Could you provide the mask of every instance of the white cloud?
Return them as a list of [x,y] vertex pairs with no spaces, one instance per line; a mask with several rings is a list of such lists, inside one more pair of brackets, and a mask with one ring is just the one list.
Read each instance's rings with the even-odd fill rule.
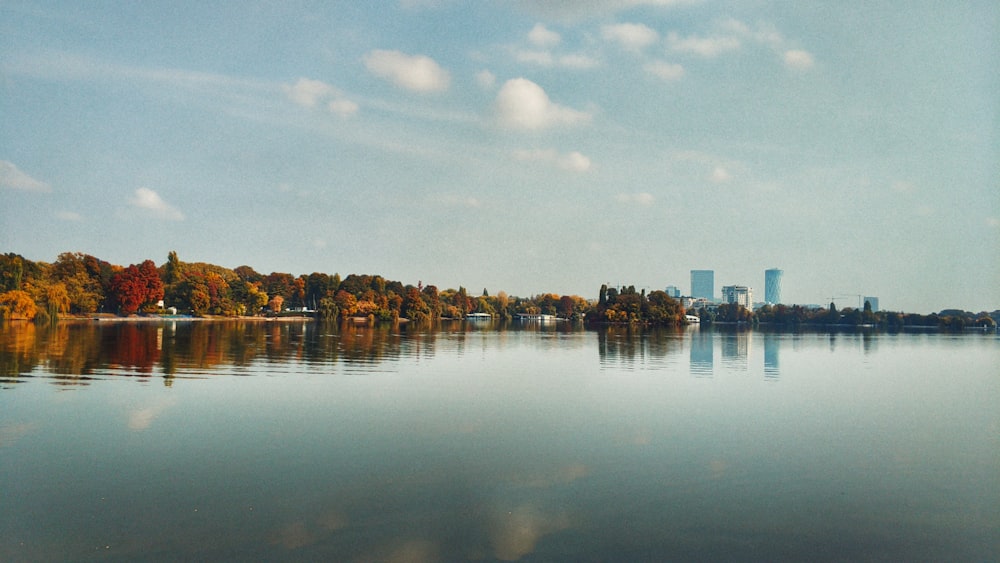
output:
[[606,40],[614,42],[629,50],[638,52],[659,40],[659,33],[644,24],[626,23],[620,24],[606,25],[601,28],[602,37]]
[[668,46],[672,51],[691,53],[706,57],[714,57],[726,52],[738,49],[745,43],[767,47],[780,56],[787,67],[796,70],[806,70],[814,66],[813,55],[807,51],[798,49],[786,49],[786,40],[778,30],[768,23],[758,23],[752,26],[733,18],[728,18],[715,23],[713,36],[706,37],[691,36],[683,38],[675,33],[668,34]]
[[486,89],[491,89],[495,86],[496,82],[496,77],[493,73],[488,70],[483,69],[476,74],[476,82],[481,88]]
[[180,210],[164,201],[155,191],[144,187],[140,187],[134,191],[134,197],[129,200],[131,206],[147,211],[158,218],[179,221],[185,219]]
[[82,217],[79,213],[70,211],[59,211],[55,213],[56,218],[65,221],[71,221],[75,222],[82,221]]
[[17,166],[10,162],[0,160],[0,187],[25,191],[42,192],[50,192],[51,188],[47,183],[37,180],[20,170]]
[[599,61],[586,55],[580,54],[569,54],[567,55],[563,55],[557,58],[557,63],[560,67],[575,69],[585,69],[594,68],[600,65]]
[[331,101],[327,104],[327,108],[332,112],[343,117],[347,117],[354,114],[358,111],[359,107],[355,102],[345,99],[336,99]]
[[716,166],[712,171],[709,178],[713,183],[725,183],[732,179],[732,175],[725,167],[721,166]]
[[743,22],[732,18],[728,18],[718,23],[716,27],[723,32],[734,35],[753,42],[766,45],[776,49],[780,47],[785,40],[780,33],[770,25],[762,23],[758,23],[756,28],[752,28]]
[[536,64],[536,65],[549,67],[554,65],[555,59],[551,53],[547,51],[531,50],[519,50],[515,52],[517,62]]
[[499,91],[494,104],[497,120],[502,126],[514,129],[537,130],[557,125],[570,125],[588,122],[591,118],[590,114],[553,103],[545,92],[540,86],[525,78],[515,78],[507,81]]
[[321,81],[301,77],[294,85],[283,85],[282,87],[289,99],[298,105],[308,108],[313,108],[322,102],[326,102],[326,107],[333,113],[346,117],[357,112],[358,108],[357,104],[345,98],[339,90],[332,86]]
[[670,32],[667,37],[668,46],[670,50],[675,52],[695,54],[707,58],[715,57],[723,53],[734,50],[739,49],[742,44],[738,38],[730,36],[702,37],[697,36],[681,37],[675,32]]
[[808,51],[793,49],[785,52],[783,56],[785,64],[790,68],[798,70],[806,70],[812,68],[814,65],[814,58]]
[[533,44],[539,47],[548,48],[558,45],[561,41],[561,37],[559,33],[549,30],[542,23],[537,23],[528,34],[528,40]]
[[654,61],[643,66],[646,72],[665,80],[677,80],[683,77],[685,73],[684,67],[679,64],[670,63],[663,61]]
[[300,78],[293,86],[284,85],[283,88],[290,99],[297,104],[306,107],[315,107],[321,99],[334,95],[336,91],[333,87],[321,81],[304,78]]
[[577,151],[561,154],[553,149],[538,149],[536,150],[519,150],[514,152],[514,157],[519,160],[526,161],[534,161],[550,164],[564,170],[576,172],[586,172],[591,168],[592,164],[591,159]]
[[701,0],[582,0],[564,1],[542,0],[518,0],[518,5],[540,16],[568,21],[574,21],[583,18],[612,14],[639,6],[655,6],[666,7],[694,3]]
[[590,169],[592,165],[590,158],[576,151],[574,151],[564,155],[557,160],[557,165],[564,169],[573,171],[584,172]]
[[518,62],[534,64],[539,66],[548,67],[560,67],[574,69],[587,69],[597,67],[600,63],[595,59],[586,55],[580,54],[569,54],[556,56],[547,51],[531,50],[518,50],[513,54]]
[[411,55],[393,50],[373,50],[363,57],[364,64],[371,73],[387,80],[398,86],[411,91],[423,93],[445,91],[450,87],[450,74],[429,57],[422,55]]
[[623,193],[616,196],[616,200],[621,203],[630,204],[635,204],[643,206],[650,206],[654,203],[655,199],[653,195],[647,192],[638,192],[640,193],[628,194]]

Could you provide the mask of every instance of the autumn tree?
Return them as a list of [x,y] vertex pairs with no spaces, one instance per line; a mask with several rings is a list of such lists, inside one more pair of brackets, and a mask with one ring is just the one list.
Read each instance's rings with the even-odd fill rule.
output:
[[268,296],[264,291],[260,289],[259,284],[247,284],[245,297],[240,301],[244,306],[246,312],[253,316],[258,315],[261,311],[269,302]]
[[435,285],[431,285],[423,286],[421,290],[419,284],[417,289],[420,289],[423,298],[430,310],[430,314],[432,318],[436,319],[441,316],[441,298],[438,289]]
[[137,266],[133,264],[112,276],[109,289],[110,296],[118,308],[120,314],[125,315],[133,314],[145,306],[154,304],[164,298],[164,290],[156,265],[150,260],[146,260]]
[[430,312],[430,308],[423,299],[421,295],[421,291],[415,287],[410,287],[407,291],[403,304],[401,314],[412,322],[419,323],[425,323],[431,320]]
[[61,253],[50,269],[50,277],[52,282],[62,282],[66,288],[70,303],[70,313],[93,313],[103,309],[114,268],[107,262],[98,259],[92,256],[80,253]]
[[0,294],[0,317],[4,318],[33,320],[37,313],[37,308],[35,302],[28,293],[22,290],[12,290]]
[[262,282],[262,286],[268,295],[273,296],[281,296],[285,300],[292,300],[296,292],[295,278],[291,274],[287,273],[272,272],[263,278]]
[[234,271],[240,279],[245,282],[252,283],[260,282],[263,280],[263,276],[248,265],[241,265],[234,269]]
[[45,306],[50,319],[56,320],[60,314],[68,313],[70,309],[70,302],[67,290],[63,283],[59,282],[50,284],[45,288]]
[[345,318],[352,316],[357,312],[357,300],[355,296],[346,290],[341,289],[336,294],[334,298],[334,302],[341,316]]

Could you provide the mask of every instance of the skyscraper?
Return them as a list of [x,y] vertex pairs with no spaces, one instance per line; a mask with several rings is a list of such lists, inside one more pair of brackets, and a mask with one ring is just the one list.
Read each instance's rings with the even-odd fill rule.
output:
[[691,270],[691,296],[697,298],[704,298],[710,300],[714,300],[714,270]]
[[782,269],[772,268],[765,271],[765,302],[773,304],[781,303],[781,281],[783,273]]

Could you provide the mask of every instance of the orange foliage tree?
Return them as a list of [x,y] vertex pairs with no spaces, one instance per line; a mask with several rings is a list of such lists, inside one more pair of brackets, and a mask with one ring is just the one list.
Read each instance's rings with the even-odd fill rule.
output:
[[164,289],[156,265],[150,260],[146,260],[141,264],[137,266],[133,264],[112,276],[109,289],[110,295],[118,307],[120,314],[127,315],[135,313],[143,306],[154,304],[164,298]]

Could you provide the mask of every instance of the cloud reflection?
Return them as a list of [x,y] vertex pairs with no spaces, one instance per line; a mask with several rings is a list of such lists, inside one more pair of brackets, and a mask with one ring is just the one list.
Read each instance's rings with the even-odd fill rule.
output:
[[37,427],[37,423],[17,423],[0,426],[0,447],[7,447],[12,446],[29,434],[33,433]]
[[570,527],[569,518],[564,514],[548,514],[529,504],[523,504],[508,512],[495,514],[490,531],[490,538],[495,557],[501,560],[508,561],[517,560],[533,552],[537,543],[543,536],[566,529]]
[[176,399],[170,398],[143,408],[139,408],[129,411],[127,425],[130,430],[137,431],[143,431],[149,428],[152,424],[163,412],[176,403]]
[[518,486],[533,488],[543,488],[570,483],[587,475],[589,471],[587,467],[583,464],[575,463],[556,468],[556,470],[537,473],[532,473],[528,472],[516,474],[510,477],[510,482]]
[[289,524],[279,529],[274,535],[272,539],[272,543],[283,547],[290,550],[298,549],[316,542],[317,536],[311,532],[309,528],[305,522],[300,520]]

